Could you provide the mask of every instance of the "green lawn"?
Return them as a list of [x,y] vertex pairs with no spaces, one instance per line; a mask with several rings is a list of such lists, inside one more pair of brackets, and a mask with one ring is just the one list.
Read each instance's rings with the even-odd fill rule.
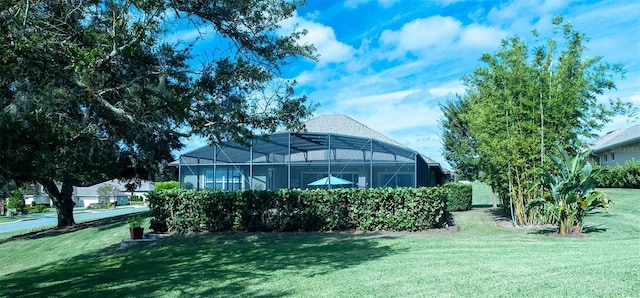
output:
[[[392,233],[221,233],[182,236],[161,240],[149,247],[124,250],[118,248],[120,239],[128,237],[127,227],[122,220],[59,235],[46,234],[18,240],[0,240],[0,296],[18,297],[67,296],[190,297],[256,296],[261,297],[350,297],[359,296],[396,297],[486,296],[531,297],[561,296],[568,297],[637,297],[640,288],[640,190],[606,189],[613,202],[610,214],[596,213],[586,217],[586,236],[581,238],[562,238],[526,229],[506,229],[494,223],[489,209],[479,209],[454,214],[460,232]],[[479,194],[474,200],[474,205],[485,206],[488,199]]]

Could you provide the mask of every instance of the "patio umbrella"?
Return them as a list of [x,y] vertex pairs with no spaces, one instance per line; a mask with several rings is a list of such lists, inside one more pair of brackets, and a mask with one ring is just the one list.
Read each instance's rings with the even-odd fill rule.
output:
[[350,185],[355,183],[344,179],[343,179],[336,177],[330,176],[328,177],[322,178],[313,182],[309,183],[308,186],[318,186],[337,185]]

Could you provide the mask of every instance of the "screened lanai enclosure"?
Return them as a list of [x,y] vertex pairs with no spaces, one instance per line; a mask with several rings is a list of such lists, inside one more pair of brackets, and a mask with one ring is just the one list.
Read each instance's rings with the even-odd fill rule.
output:
[[440,165],[408,148],[373,138],[322,132],[278,132],[267,137],[257,136],[246,145],[235,142],[227,142],[220,145],[203,147],[181,155],[179,161],[179,172],[181,188],[187,188],[236,191],[245,189],[258,190],[275,190],[287,188],[333,188],[354,187],[358,188],[431,186],[443,183],[444,175]]

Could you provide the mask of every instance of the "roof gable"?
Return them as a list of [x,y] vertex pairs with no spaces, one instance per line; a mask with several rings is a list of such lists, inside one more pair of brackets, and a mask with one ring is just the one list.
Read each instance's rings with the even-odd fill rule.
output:
[[[111,184],[115,186],[120,193],[129,191],[126,188],[126,182],[115,179],[105,181],[97,184],[85,187],[75,187],[76,195],[81,196],[88,196],[97,195],[97,190],[101,187],[105,185]],[[148,192],[154,190],[154,182],[143,180],[140,186],[135,189],[134,192]]]
[[597,153],[598,152],[605,151],[611,147],[620,146],[636,141],[640,141],[640,124],[639,124],[626,128],[622,128],[609,132],[598,139],[591,144],[592,149]]
[[332,114],[328,115],[322,115],[305,122],[306,132],[330,133],[355,136],[374,139],[406,148],[406,146],[367,126],[343,114]]

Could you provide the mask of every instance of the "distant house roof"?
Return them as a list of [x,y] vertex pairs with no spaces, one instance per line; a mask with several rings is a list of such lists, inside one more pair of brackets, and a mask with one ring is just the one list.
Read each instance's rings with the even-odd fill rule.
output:
[[[75,187],[75,194],[78,196],[96,196],[98,188],[104,185],[112,184],[116,186],[119,192],[124,193],[130,192],[126,188],[126,182],[122,182],[116,179],[111,180],[96,184],[91,186],[85,187]],[[154,189],[154,182],[146,181],[142,181],[140,186],[133,191],[136,192],[148,192]]]
[[640,141],[640,124],[638,124],[627,128],[623,128],[619,129],[609,132],[598,139],[591,144],[591,148],[595,154],[610,150],[615,147],[624,146],[631,143],[635,142]]

